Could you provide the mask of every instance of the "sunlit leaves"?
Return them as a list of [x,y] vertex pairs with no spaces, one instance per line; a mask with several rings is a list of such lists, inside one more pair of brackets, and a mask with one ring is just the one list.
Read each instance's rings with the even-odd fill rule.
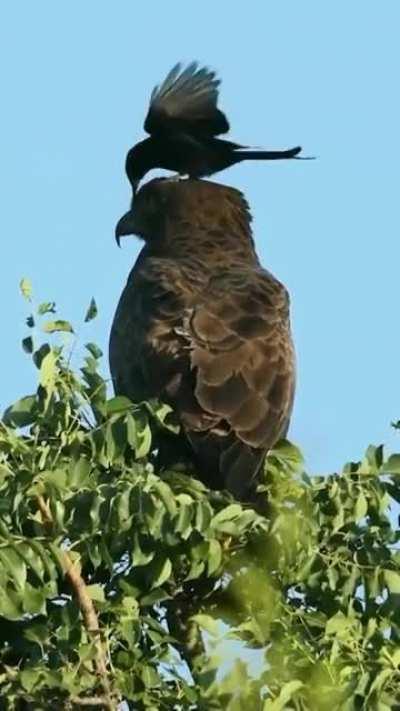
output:
[[[283,441],[269,453],[258,495],[266,497],[268,515],[262,516],[223,493],[211,492],[180,464],[172,470],[159,466],[159,430],[173,439],[180,426],[169,407],[159,402],[133,403],[121,396],[109,397],[106,383],[99,371],[102,353],[95,343],[86,343],[82,370],[73,371],[64,333],[73,331],[58,317],[47,326],[51,343],[35,344],[41,330],[23,341],[37,369],[38,389],[6,409],[0,428],[0,692],[14,710],[24,703],[36,708],[67,708],[71,697],[92,698],[100,689],[95,667],[96,648],[66,574],[65,551],[82,574],[88,597],[95,607],[110,661],[110,685],[134,708],[186,711],[196,708],[231,711],[285,709],[336,711],[367,708],[388,709],[399,706],[400,570],[399,533],[393,521],[400,501],[400,454],[385,455],[382,447],[369,447],[361,461],[348,463],[339,475],[308,478],[299,448]],[[28,317],[31,328],[56,311],[53,301],[34,306],[31,286],[25,282],[23,289],[35,316]],[[222,665],[217,655],[233,643],[241,661]],[[184,663],[182,633],[189,634],[188,648],[193,651],[193,678]],[[208,653],[204,657],[193,650],[197,631],[207,640]],[[244,647],[259,655],[257,670],[250,674]],[[169,613],[187,606],[182,625],[173,625]],[[87,322],[96,315],[94,301],[89,308]]]
[[51,552],[47,551],[45,546],[37,542],[33,545],[28,541],[23,541],[15,538],[8,541],[0,541],[0,615],[9,620],[22,620],[26,614],[34,615],[45,613],[47,599],[55,594],[57,589],[56,581],[58,573]]

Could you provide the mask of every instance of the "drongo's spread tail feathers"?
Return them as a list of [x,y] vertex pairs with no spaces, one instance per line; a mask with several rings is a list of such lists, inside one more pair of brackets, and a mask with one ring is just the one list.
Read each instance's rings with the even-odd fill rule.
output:
[[219,80],[213,71],[207,68],[201,68],[194,61],[183,70],[179,63],[171,70],[164,81],[153,90],[148,111],[143,128],[150,136],[129,150],[126,160],[126,172],[135,193],[141,179],[153,168],[164,168],[194,178],[209,176],[230,166],[245,160],[263,160],[296,159],[302,149],[298,146],[289,150],[275,151],[252,150],[247,147],[215,137],[229,131],[229,124],[223,112],[217,108]]

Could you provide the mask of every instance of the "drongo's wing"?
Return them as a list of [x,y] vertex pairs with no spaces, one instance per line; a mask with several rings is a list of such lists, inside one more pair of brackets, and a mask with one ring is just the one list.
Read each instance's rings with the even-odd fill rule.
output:
[[144,125],[145,131],[152,135],[178,131],[182,131],[201,136],[214,136],[229,131],[229,125],[225,116],[217,107],[219,81],[213,71],[206,68],[199,68],[198,63],[194,62],[183,69],[179,63],[171,70],[161,85],[155,87],[151,95],[150,106]]

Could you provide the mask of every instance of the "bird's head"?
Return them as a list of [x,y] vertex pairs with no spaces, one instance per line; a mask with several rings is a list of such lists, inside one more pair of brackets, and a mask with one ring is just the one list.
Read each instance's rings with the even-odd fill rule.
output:
[[132,187],[133,195],[135,195],[140,182],[146,173],[154,167],[153,162],[153,156],[151,152],[151,146],[148,139],[139,142],[128,151],[126,158],[125,166],[126,174]]
[[161,186],[165,179],[159,178],[146,183],[133,198],[130,210],[121,217],[116,226],[115,236],[119,246],[121,236],[135,235],[145,240],[150,239],[159,234],[165,214],[165,200],[163,200],[163,193]]
[[217,242],[224,233],[236,234],[240,242],[242,233],[247,242],[251,235],[250,224],[251,218],[246,201],[241,193],[233,188],[203,180],[189,179],[180,180],[164,178],[156,178],[143,185],[133,199],[131,208],[119,221],[116,227],[116,238],[118,245],[122,236],[133,234],[153,243],[167,237],[168,241],[177,239],[182,227],[191,226],[191,234],[199,230],[208,230]]

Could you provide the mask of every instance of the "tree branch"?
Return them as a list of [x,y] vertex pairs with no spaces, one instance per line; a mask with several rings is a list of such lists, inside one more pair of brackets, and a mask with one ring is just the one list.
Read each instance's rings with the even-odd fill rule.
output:
[[[104,694],[102,697],[88,697],[79,699],[76,697],[74,703],[78,703],[81,705],[92,706],[101,705],[110,711],[115,711],[117,707],[116,701],[113,697],[109,681],[106,657],[106,653],[101,638],[101,633],[99,625],[97,613],[92,600],[90,596],[84,579],[82,578],[79,566],[75,563],[67,551],[62,551],[63,566],[65,574],[73,589],[83,618],[85,628],[94,641],[96,652],[95,663],[96,669]],[[49,526],[53,526],[53,518],[49,507],[43,496],[39,495],[37,498],[38,505],[44,521]]]

